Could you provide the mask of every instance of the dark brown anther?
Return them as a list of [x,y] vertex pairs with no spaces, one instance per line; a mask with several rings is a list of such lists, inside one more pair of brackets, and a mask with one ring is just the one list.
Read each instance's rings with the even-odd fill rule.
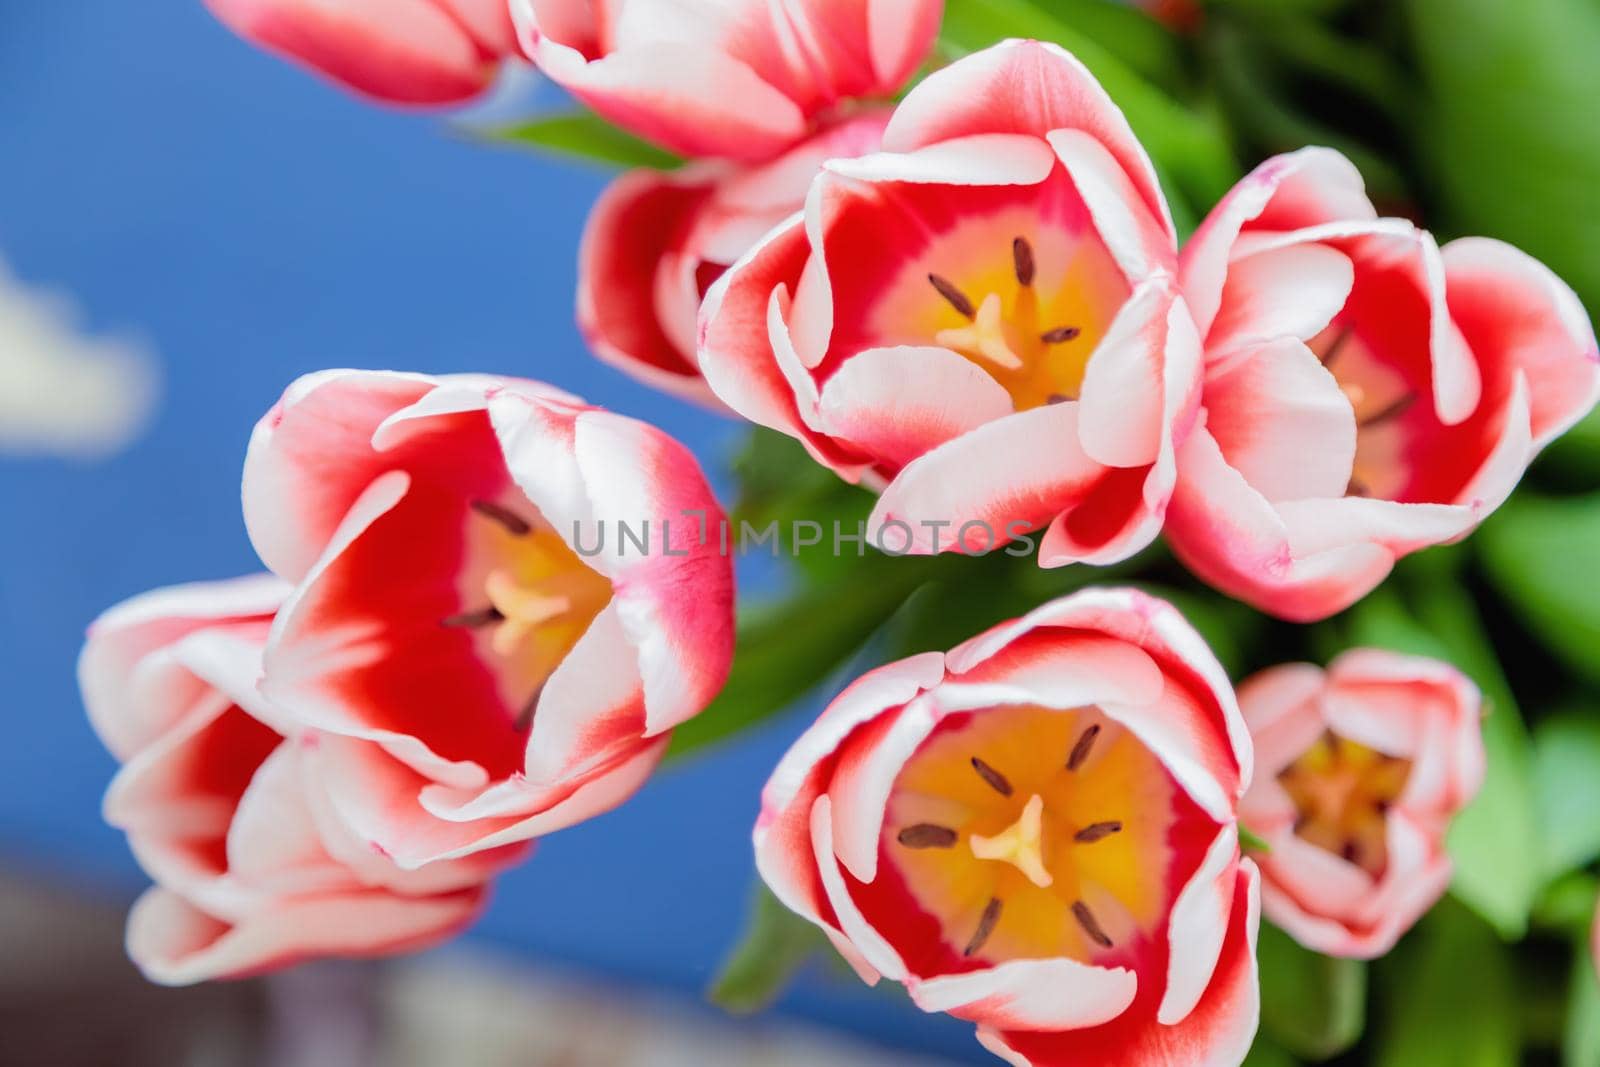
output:
[[503,621],[504,617],[499,610],[491,606],[477,611],[466,612],[450,616],[442,620],[441,625],[448,628],[477,628]]
[[524,704],[515,721],[515,727],[518,732],[526,732],[531,728],[543,690],[542,684]]
[[1093,824],[1077,832],[1074,840],[1082,844],[1092,844],[1119,833],[1123,830],[1123,824],[1119,821],[1107,821]]
[[1046,398],[1046,403],[1052,405],[1064,403],[1071,399],[1067,395],[1059,393],[1051,393]]
[[1001,915],[1002,901],[997,898],[991,898],[982,913],[975,933],[964,949],[963,956],[970,957],[977,953],[992,935]]
[[1358,426],[1363,429],[1373,427],[1389,421],[1402,415],[1416,402],[1416,394],[1407,394],[1392,403],[1377,413],[1359,421]]
[[1049,346],[1069,342],[1081,335],[1081,329],[1073,326],[1065,326],[1053,329],[1041,335],[1041,341]]
[[1344,842],[1341,851],[1341,855],[1343,859],[1352,864],[1356,864],[1359,857],[1359,849],[1357,843],[1351,839]]
[[977,757],[971,757],[971,765],[978,774],[990,787],[1003,796],[1010,797],[1013,793],[1013,787],[1005,776],[981,759]]
[[1321,361],[1324,366],[1330,367],[1352,335],[1352,330],[1346,329],[1337,336],[1321,357]]
[[1098,922],[1096,918],[1085,903],[1080,901],[1074,903],[1071,910],[1075,918],[1088,937],[1102,948],[1112,948],[1114,943],[1105,932]]
[[1371,493],[1369,487],[1355,477],[1347,484],[1346,495],[1357,497],[1370,497]]
[[950,305],[959,313],[970,320],[976,318],[976,309],[965,293],[948,280],[938,274],[930,273],[928,277],[929,282]]
[[1036,274],[1036,262],[1032,246],[1025,237],[1019,236],[1014,239],[1013,250],[1015,274],[1020,285],[1027,287],[1033,284]]
[[1066,765],[1068,770],[1075,772],[1086,762],[1102,729],[1101,724],[1093,724],[1086,729],[1075,744],[1070,754]]
[[480,514],[499,524],[515,536],[525,536],[533,531],[531,524],[511,511],[493,502],[480,500],[472,503],[472,508]]
[[905,847],[915,849],[945,849],[953,847],[959,838],[957,832],[950,828],[934,824],[923,823],[906,827],[900,830],[897,836],[898,843]]

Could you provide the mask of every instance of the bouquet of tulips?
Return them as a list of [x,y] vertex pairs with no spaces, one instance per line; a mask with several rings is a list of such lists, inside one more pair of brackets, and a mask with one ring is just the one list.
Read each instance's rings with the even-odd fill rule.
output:
[[[394,105],[459,105],[487,91],[505,64],[532,64],[580,105],[487,136],[629,166],[595,205],[579,255],[578,319],[594,355],[642,381],[752,427],[726,513],[691,454],[660,430],[528,378],[331,369],[294,382],[258,423],[243,463],[244,522],[265,574],[150,593],[110,610],[91,628],[80,674],[89,716],[123,766],[105,806],[156,883],[129,917],[128,950],[152,981],[176,984],[259,973],[316,957],[396,954],[441,942],[471,922],[495,877],[540,838],[624,804],[659,765],[754,725],[816,693],[825,703],[750,802],[762,898],[714,996],[735,1009],[764,1004],[812,953],[835,953],[867,983],[898,982],[920,1009],[959,1016],[1000,1060],[1023,1067],[1360,1064],[1600,1063],[1600,1004],[1589,944],[1600,844],[1600,743],[1592,586],[1600,528],[1592,421],[1516,492],[1534,460],[1600,399],[1600,353],[1581,299],[1545,260],[1600,300],[1587,212],[1547,225],[1600,170],[1600,149],[1537,117],[1585,99],[1572,50],[1600,40],[1600,15],[1576,0],[1164,4],[1150,10],[1093,0],[208,0],[235,31],[360,93]],[[781,555],[790,593],[735,612],[735,559]]]

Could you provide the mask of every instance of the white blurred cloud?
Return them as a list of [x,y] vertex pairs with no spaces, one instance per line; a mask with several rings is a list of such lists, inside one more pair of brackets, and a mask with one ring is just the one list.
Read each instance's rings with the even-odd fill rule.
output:
[[90,336],[79,328],[75,307],[64,295],[24,287],[0,258],[0,453],[54,455],[92,459],[114,453],[128,444],[146,427],[158,394],[159,374],[155,358],[140,345],[126,340]]

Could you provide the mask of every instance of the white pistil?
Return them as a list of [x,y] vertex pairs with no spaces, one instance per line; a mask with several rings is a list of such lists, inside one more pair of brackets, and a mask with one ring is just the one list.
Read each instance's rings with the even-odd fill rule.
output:
[[504,617],[493,634],[492,647],[501,656],[512,656],[540,625],[567,613],[573,605],[569,596],[557,594],[552,595],[523,584],[510,571],[494,570],[486,578],[485,590],[493,607]]
[[1053,884],[1053,877],[1043,863],[1043,798],[1034,794],[1027,803],[1017,821],[994,837],[970,836],[970,845],[973,855],[980,860],[993,860],[1007,863],[1015,867],[1036,886],[1046,889]]
[[998,294],[990,293],[978,308],[973,322],[967,326],[939,331],[935,338],[937,344],[956,351],[976,355],[1008,370],[1021,370],[1025,363],[1014,351],[1004,317],[1003,302]]

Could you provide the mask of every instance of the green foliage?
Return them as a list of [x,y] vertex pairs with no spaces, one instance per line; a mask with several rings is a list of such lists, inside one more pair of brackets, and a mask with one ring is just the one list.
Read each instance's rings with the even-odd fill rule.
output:
[[1377,1036],[1373,1062],[1379,1067],[1516,1067],[1520,1062],[1521,1033],[1517,1010],[1517,991],[1510,954],[1491,929],[1472,914],[1446,900],[1427,917],[1382,971],[1385,1011]]
[[805,588],[789,599],[767,606],[742,607],[736,658],[727,686],[707,710],[675,730],[668,756],[675,759],[757,725],[794,705],[845,665],[890,618],[926,575],[921,560],[900,560],[901,566],[887,566],[868,584],[848,578],[827,585]]
[[1600,858],[1600,713],[1591,707],[1564,709],[1539,724],[1534,735],[1534,785],[1543,856],[1541,871],[1547,881],[1584,867]]
[[471,136],[496,144],[532,149],[609,167],[671,169],[682,163],[679,158],[624,131],[586,110],[573,111],[549,115],[503,127],[487,129],[469,128]]
[[733,1014],[752,1014],[769,1006],[801,967],[816,954],[828,948],[826,938],[817,927],[794,914],[763,886],[758,886],[755,891],[745,931],[723,965],[707,994],[712,1002]]
[[1580,939],[1574,945],[1574,955],[1567,1017],[1563,1035],[1563,1062],[1566,1067],[1593,1067],[1600,1062],[1600,981],[1596,974],[1596,964],[1590,955],[1587,939]]
[[1600,495],[1568,499],[1547,499],[1523,493],[1511,501],[1479,532],[1478,541],[1489,576],[1498,590],[1542,640],[1574,672],[1592,682],[1600,682],[1600,603],[1591,580],[1600,570]]
[[1286,1050],[1311,1060],[1325,1060],[1349,1049],[1361,1038],[1366,1022],[1367,967],[1362,962],[1329,958],[1305,949],[1276,927],[1264,922],[1259,935],[1258,957],[1261,970],[1262,1030]]
[[1595,306],[1600,305],[1600,259],[1593,252],[1600,240],[1600,217],[1594,210],[1595,190],[1600,187],[1600,129],[1594,121],[1594,102],[1600,95],[1600,6],[1588,0],[1404,0],[1412,44],[1425,95],[1411,131],[1444,217],[1455,229],[1505,238],[1545,260]]

